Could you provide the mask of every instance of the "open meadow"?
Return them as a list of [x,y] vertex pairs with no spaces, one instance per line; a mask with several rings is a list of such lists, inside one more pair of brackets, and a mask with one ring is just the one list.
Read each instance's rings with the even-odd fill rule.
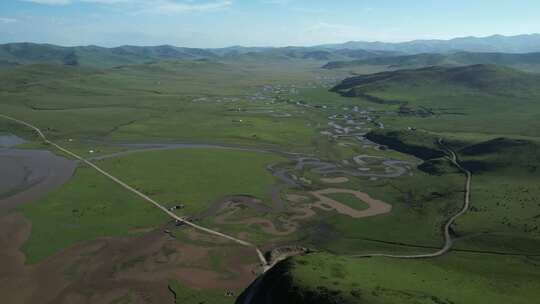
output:
[[[539,174],[538,76],[506,68],[487,66],[392,71],[342,80],[352,75],[342,69],[322,69],[320,60],[273,60],[170,60],[105,68],[86,66],[30,65],[0,70],[0,113],[29,122],[43,131],[49,140],[84,158],[158,203],[178,217],[251,244],[247,246],[195,229],[172,217],[82,161],[37,137],[27,126],[0,118],[0,133],[25,139],[13,147],[29,152],[21,162],[31,164],[32,152],[46,150],[72,162],[76,168],[68,180],[25,203],[21,200],[0,222],[5,231],[0,238],[14,283],[0,288],[0,294],[20,282],[27,282],[47,300],[62,303],[83,303],[84,298],[103,303],[139,303],[143,298],[162,303],[231,303],[262,272],[254,246],[262,250],[270,264],[300,253],[317,252],[279,262],[264,278],[269,284],[255,291],[261,297],[275,289],[284,295],[306,299],[316,295],[345,303],[477,303],[481,298],[492,303],[526,303],[527,298],[538,297],[540,242]],[[453,242],[450,253],[435,258],[411,260],[361,256],[376,254],[415,255],[436,252],[448,241],[442,228],[464,205],[466,170],[472,172],[471,208],[447,228]],[[18,294],[9,300],[37,300],[35,294]],[[485,84],[513,79],[504,89]],[[99,261],[106,256],[112,257],[104,265]],[[27,191],[34,184],[21,182]],[[361,74],[380,72],[366,68]],[[454,164],[448,150],[457,155]]]

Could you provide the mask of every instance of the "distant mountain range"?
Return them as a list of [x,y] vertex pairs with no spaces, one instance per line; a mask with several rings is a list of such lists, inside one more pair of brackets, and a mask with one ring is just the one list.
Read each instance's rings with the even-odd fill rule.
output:
[[47,44],[21,43],[0,44],[0,67],[10,67],[16,65],[41,63],[93,67],[103,68],[124,65],[149,63],[164,60],[209,59],[232,60],[253,60],[259,62],[269,62],[293,60],[311,60],[327,62],[334,60],[354,60],[399,55],[400,53],[386,51],[366,50],[352,50],[346,49],[328,50],[320,48],[306,47],[263,48],[249,47],[232,47],[217,49],[186,48],[167,45],[157,46],[123,46],[112,48],[108,48],[96,46],[87,46],[65,47]]
[[328,49],[356,49],[386,51],[398,52],[410,54],[429,53],[449,53],[461,51],[474,52],[522,53],[540,52],[540,34],[531,34],[527,35],[508,36],[496,35],[486,37],[465,37],[446,40],[417,40],[399,43],[372,42],[354,41],[341,44],[332,44],[317,46]]
[[[384,65],[398,68],[405,67],[417,67],[433,65],[462,65],[483,63],[487,64],[520,65],[540,65],[540,34],[507,37],[498,35],[484,38],[458,38],[450,40],[422,40],[400,43],[362,42],[349,42],[342,44],[325,45],[309,47],[247,47],[237,46],[215,49],[187,48],[167,45],[155,46],[124,46],[109,48],[94,46],[85,46],[65,47],[48,44],[20,43],[0,44],[0,68],[12,67],[18,65],[42,63],[104,68],[133,64],[142,64],[165,60],[207,59],[224,60],[239,60],[265,62],[300,60],[321,61],[321,66],[327,63],[326,68],[339,68],[363,65]],[[532,53],[539,52],[535,54],[517,55],[523,53]]]

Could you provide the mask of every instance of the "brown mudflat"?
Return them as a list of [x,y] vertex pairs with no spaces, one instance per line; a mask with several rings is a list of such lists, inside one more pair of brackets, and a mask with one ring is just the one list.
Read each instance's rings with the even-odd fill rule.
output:
[[55,155],[49,151],[35,150],[5,149],[0,149],[0,186],[0,214],[13,209],[22,204],[34,201],[42,197],[49,192],[61,186],[71,178],[77,166],[77,162],[61,157]]
[[[392,210],[392,206],[385,202],[372,198],[368,194],[358,191],[346,189],[329,188],[322,190],[309,192],[319,200],[314,206],[324,210],[334,210],[339,213],[355,218],[360,218],[373,216],[388,213]],[[332,194],[335,193],[343,193],[350,194],[369,205],[369,208],[363,210],[359,210],[348,206],[326,196],[328,194]]]
[[[177,279],[188,287],[223,290],[244,288],[256,277],[252,270],[257,268],[256,259],[246,261],[245,257],[253,256],[251,249],[221,242],[213,243],[205,237],[205,243],[196,240],[179,241],[163,232],[164,228],[158,229],[135,236],[119,238],[105,238],[75,245],[37,264],[25,266],[25,258],[19,249],[30,235],[31,225],[21,214],[13,213],[0,218],[0,297],[3,303],[75,303],[107,303],[128,295],[136,303],[174,303],[173,297],[167,287],[170,279]],[[210,256],[217,251],[223,259],[222,267],[213,270]],[[194,235],[191,231],[185,231],[186,236]]]
[[323,183],[332,184],[336,184],[345,183],[349,181],[349,178],[345,177],[335,177],[331,178],[330,177],[326,178],[321,178],[321,180]]

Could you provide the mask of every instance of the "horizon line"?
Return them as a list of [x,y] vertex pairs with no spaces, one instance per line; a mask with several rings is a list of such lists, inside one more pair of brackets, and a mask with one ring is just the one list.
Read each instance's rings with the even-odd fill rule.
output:
[[105,46],[94,44],[82,45],[84,44],[65,45],[43,42],[21,41],[17,41],[0,43],[0,45],[15,44],[30,44],[49,45],[67,48],[78,47],[97,47],[109,49],[124,47],[154,47],[167,46],[179,48],[199,49],[208,50],[215,50],[231,48],[256,48],[267,49],[290,48],[308,48],[321,47],[346,44],[350,43],[393,44],[400,44],[417,42],[436,41],[442,41],[440,42],[462,39],[484,39],[496,37],[513,38],[523,36],[535,36],[540,35],[540,32],[531,32],[533,33],[510,35],[495,34],[484,36],[458,36],[453,38],[443,39],[439,38],[427,39],[416,39],[392,42],[377,40],[351,40],[342,42],[328,43],[323,43],[312,45],[295,45],[273,46],[255,46],[239,45],[239,44],[220,47],[196,47],[182,46],[171,44],[125,44],[114,46]]

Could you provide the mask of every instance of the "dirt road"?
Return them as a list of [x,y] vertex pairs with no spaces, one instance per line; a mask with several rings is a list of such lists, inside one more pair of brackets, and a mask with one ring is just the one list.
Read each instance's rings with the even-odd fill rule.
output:
[[452,249],[453,241],[450,231],[451,227],[457,219],[468,211],[470,207],[470,198],[472,178],[472,173],[461,165],[455,152],[445,146],[442,139],[439,139],[439,143],[448,155],[448,160],[462,172],[466,175],[465,188],[464,203],[459,212],[458,212],[448,219],[443,228],[444,239],[445,241],[444,246],[439,250],[432,253],[412,255],[403,255],[381,254],[376,253],[370,254],[354,255],[353,257],[363,258],[364,257],[384,257],[406,259],[418,259],[439,257],[447,253]]
[[53,142],[49,140],[40,129],[33,125],[24,121],[8,116],[0,114],[0,117],[23,125],[35,131],[37,134],[44,142],[53,146],[59,150],[79,160],[113,181],[125,189],[135,194],[162,211],[172,218],[198,230],[217,236],[224,238],[244,246],[251,247],[255,250],[260,261],[264,272],[268,270],[268,264],[263,254],[258,247],[248,242],[238,239],[234,237],[193,223],[178,216],[148,196],[135,189],[114,176],[103,170],[93,163]]

